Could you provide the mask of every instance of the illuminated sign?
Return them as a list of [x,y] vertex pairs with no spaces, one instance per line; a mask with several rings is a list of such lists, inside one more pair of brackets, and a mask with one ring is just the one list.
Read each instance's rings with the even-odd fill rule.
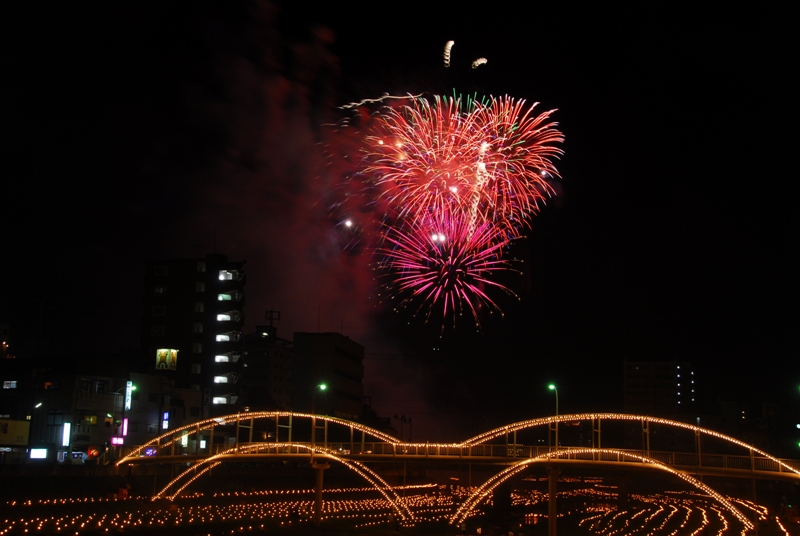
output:
[[24,446],[28,445],[28,441],[30,425],[30,421],[20,421],[4,419],[0,419],[0,446]]
[[123,419],[122,428],[122,436],[127,436],[128,430],[128,419],[127,417]]
[[168,429],[169,421],[169,412],[164,412],[163,414],[162,425],[162,429]]
[[123,445],[124,443],[124,438],[120,437],[112,437],[111,440],[111,444],[117,446]]
[[132,397],[133,385],[132,381],[127,381],[126,385],[125,406],[125,410],[130,410],[131,408],[131,401]]
[[47,457],[47,449],[45,448],[32,448],[30,451],[30,458],[33,459],[46,459]]
[[156,349],[156,370],[176,370],[177,366],[177,357],[179,349],[162,349]]

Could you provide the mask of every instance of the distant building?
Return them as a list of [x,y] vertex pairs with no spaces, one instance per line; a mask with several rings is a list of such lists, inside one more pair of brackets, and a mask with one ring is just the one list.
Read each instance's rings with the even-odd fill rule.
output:
[[[680,361],[626,361],[624,363],[624,413],[666,418],[692,424],[699,424],[696,400],[696,387],[691,363]],[[680,434],[673,428],[654,427],[650,430],[643,430],[640,424],[629,423],[625,425],[626,431],[626,445],[630,448],[648,448],[656,450],[683,451],[692,451],[694,447],[693,438],[684,434]]]
[[[337,332],[326,333],[294,333],[294,349],[292,361],[293,395],[293,410],[300,412],[315,412],[352,420],[359,420],[362,416],[364,405],[363,379],[364,375],[363,361],[364,355],[364,346]],[[327,387],[323,392],[317,388],[322,383]]]
[[168,431],[197,420],[200,413],[201,395],[199,391],[171,387],[169,380],[162,375],[130,374],[110,374],[86,363],[84,372],[68,372],[65,368],[61,370],[37,370],[35,375],[30,372],[22,376],[23,380],[3,390],[3,402],[9,399],[19,399],[23,404],[6,406],[10,412],[0,415],[0,431],[12,428],[15,432],[7,437],[0,433],[0,446],[5,447],[0,453],[0,463],[17,463],[40,457],[44,460],[70,464],[83,463],[97,459],[103,464],[118,458],[125,448],[143,444]]
[[146,264],[144,302],[142,325],[142,346],[145,356],[147,370],[163,375],[173,382],[176,387],[192,389],[202,393],[202,418],[237,412],[241,406],[240,379],[242,371],[241,335],[242,337],[245,275],[243,268],[245,261],[232,262],[223,254],[208,254],[204,258],[150,261]]
[[277,330],[272,326],[257,326],[254,333],[243,336],[243,354],[242,395],[244,404],[251,411],[288,410],[293,409],[292,359],[293,353],[293,346],[291,341],[277,337]]
[[694,375],[691,362],[673,361],[658,361],[650,362],[625,360],[623,386],[624,392],[624,409],[625,413],[674,418],[680,415],[693,415],[696,411],[696,397]]

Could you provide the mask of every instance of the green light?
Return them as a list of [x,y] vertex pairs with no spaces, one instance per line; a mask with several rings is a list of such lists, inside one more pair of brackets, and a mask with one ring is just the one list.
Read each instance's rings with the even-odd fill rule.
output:
[[321,391],[325,391],[327,389],[327,385],[323,383],[317,386]]
[[555,390],[556,388],[555,384],[549,384],[548,387],[551,390]]

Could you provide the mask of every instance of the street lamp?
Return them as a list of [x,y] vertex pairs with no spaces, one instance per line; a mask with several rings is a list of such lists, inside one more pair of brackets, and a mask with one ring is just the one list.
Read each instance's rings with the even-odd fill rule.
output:
[[[555,384],[552,383],[548,385],[549,389],[555,392],[555,398],[556,402],[555,411],[555,417],[558,417],[558,392],[557,388]],[[555,422],[555,444],[557,450],[559,447],[558,434],[558,421]]]
[[318,391],[324,391],[327,389],[327,385],[325,383],[321,383],[317,385],[316,385],[313,392],[312,397],[312,414],[316,415],[315,408],[315,398]]
[[315,400],[317,392],[319,391],[321,392],[327,390],[327,385],[324,383],[320,383],[314,387],[312,398],[312,436],[311,440],[312,448],[311,455],[313,463],[314,448],[316,435],[316,421]]

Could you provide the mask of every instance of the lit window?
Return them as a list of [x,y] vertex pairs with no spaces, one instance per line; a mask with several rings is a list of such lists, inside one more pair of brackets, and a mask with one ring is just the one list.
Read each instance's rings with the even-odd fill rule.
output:
[[217,314],[217,321],[230,321],[231,319],[231,315],[227,313]]
[[231,294],[227,293],[222,293],[218,294],[218,301],[230,301],[233,299],[232,298]]
[[230,341],[230,335],[226,334],[218,334],[216,337],[216,341],[219,342],[223,342]]
[[213,397],[212,399],[212,403],[215,404],[227,404],[227,398],[225,397]]
[[3,389],[16,389],[17,387],[17,382],[18,381],[15,380],[11,381],[4,381],[3,384]]
[[215,362],[220,363],[225,362],[229,362],[229,356],[227,355],[216,355],[215,358]]
[[228,383],[228,379],[227,376],[215,376],[214,379],[214,383]]
[[236,270],[220,270],[218,276],[221,281],[233,280],[238,281],[242,279],[244,274],[240,271]]

